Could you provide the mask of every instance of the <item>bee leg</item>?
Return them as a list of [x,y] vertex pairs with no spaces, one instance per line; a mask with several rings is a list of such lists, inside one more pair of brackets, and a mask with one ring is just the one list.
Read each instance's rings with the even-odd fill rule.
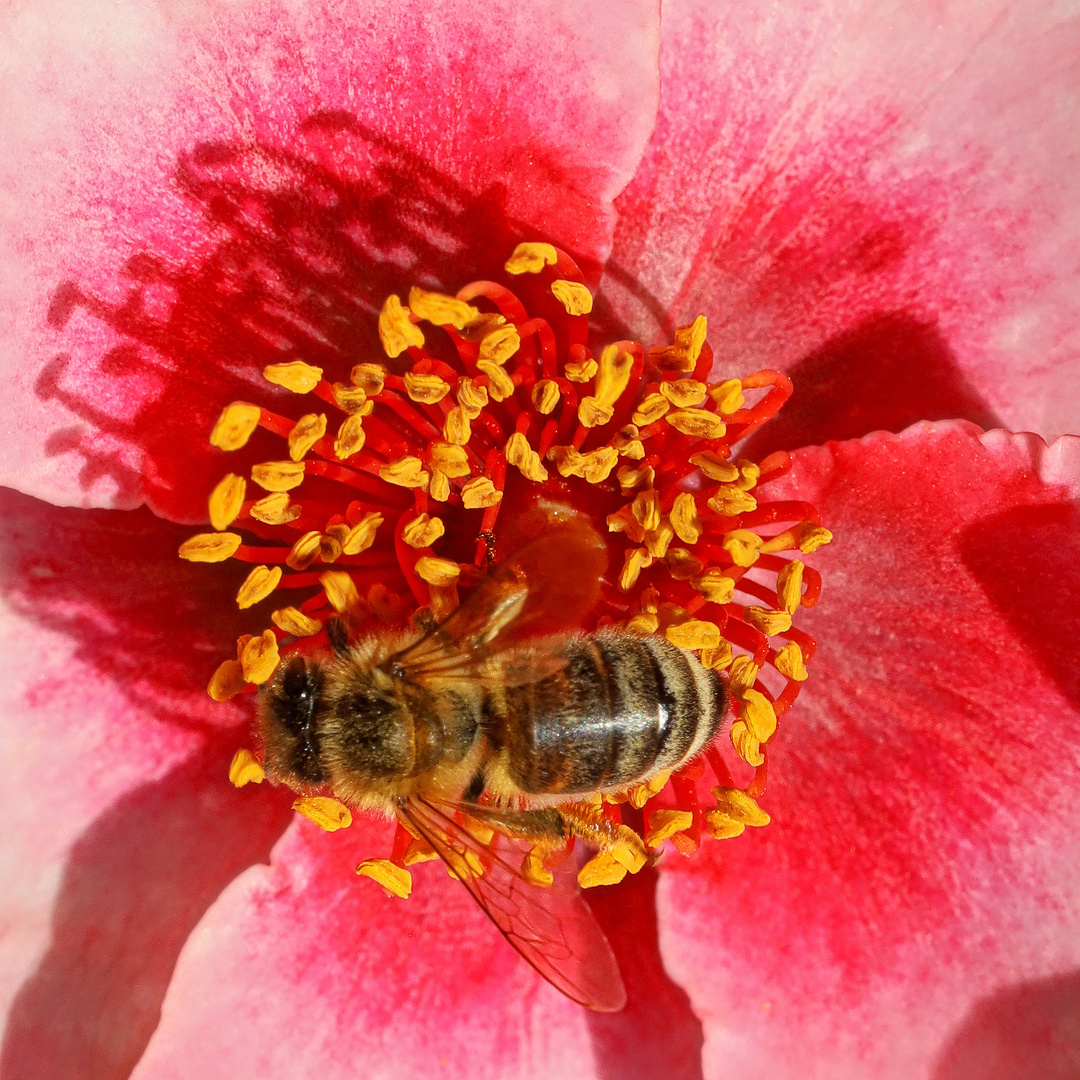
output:
[[523,839],[533,842],[548,842],[556,846],[565,841],[570,834],[567,825],[559,811],[554,808],[531,810],[520,810],[504,807],[470,805],[465,809],[468,814],[499,832],[516,839]]
[[615,823],[604,816],[599,807],[591,803],[579,802],[559,807],[569,835],[577,836],[600,851],[608,851],[620,847],[632,849],[643,862],[647,853],[643,842],[636,832],[624,825]]
[[348,629],[344,619],[339,616],[332,616],[326,620],[324,625],[328,640],[335,654],[340,657],[347,655],[349,651]]

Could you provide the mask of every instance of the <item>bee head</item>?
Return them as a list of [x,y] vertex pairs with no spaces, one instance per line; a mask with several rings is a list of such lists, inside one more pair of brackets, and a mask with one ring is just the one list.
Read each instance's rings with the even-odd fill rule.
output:
[[327,779],[321,761],[317,720],[324,707],[325,668],[318,659],[294,655],[283,663],[262,692],[260,703],[260,726],[265,752],[265,766],[269,774],[291,786],[306,787],[321,784]]

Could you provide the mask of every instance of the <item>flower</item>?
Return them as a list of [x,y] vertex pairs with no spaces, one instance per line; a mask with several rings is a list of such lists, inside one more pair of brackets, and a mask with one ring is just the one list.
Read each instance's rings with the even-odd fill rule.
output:
[[[13,152],[4,166],[10,387],[3,463],[8,483],[55,502],[131,507],[141,499],[189,526],[177,529],[143,511],[74,511],[9,494],[4,758],[21,782],[8,786],[4,983],[10,1003],[4,1071],[160,1075],[196,1070],[329,1075],[432,1070],[432,1043],[470,1075],[649,1071],[842,1076],[969,1076],[981,1051],[1049,1070],[1067,1056],[1076,957],[1071,829],[1075,800],[1075,442],[989,434],[949,422],[868,436],[889,404],[889,428],[939,410],[1052,434],[1077,428],[1067,381],[1075,297],[1069,200],[1073,26],[1042,7],[991,17],[977,4],[940,18],[914,6],[886,21],[865,9],[775,12],[668,5],[660,39],[653,12],[588,13],[428,4],[421,15],[337,8],[74,8],[59,28],[30,10],[7,16],[23,47],[6,73]],[[214,480],[210,451],[176,452],[247,387],[280,339],[358,351],[384,297],[425,267],[435,288],[470,250],[469,274],[529,229],[573,250],[590,276],[606,268],[596,314],[616,335],[654,341],[696,311],[709,314],[721,366],[806,368],[852,441],[796,453],[785,492],[812,500],[840,538],[830,549],[830,601],[813,610],[823,680],[804,691],[767,796],[774,824],[685,864],[669,859],[650,877],[596,903],[636,997],[623,1015],[591,1021],[518,968],[490,962],[490,928],[448,879],[395,907],[351,878],[354,864],[390,839],[377,825],[357,824],[331,849],[282,805],[220,784],[218,768],[240,741],[233,707],[206,701],[202,675],[241,626],[231,602],[244,577],[203,588],[174,557]],[[948,369],[947,393],[914,399],[927,378],[852,391],[860,359],[912,353],[931,375]],[[831,434],[824,426],[784,433],[788,449]],[[365,221],[357,248],[379,258],[335,263]],[[320,340],[304,332],[313,317],[336,332]],[[665,89],[657,121],[656,43]]]

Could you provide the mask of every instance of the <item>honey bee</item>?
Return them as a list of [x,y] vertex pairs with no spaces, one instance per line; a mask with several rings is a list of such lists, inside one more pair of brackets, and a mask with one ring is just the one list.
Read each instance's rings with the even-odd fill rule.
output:
[[[712,741],[727,707],[727,688],[691,654],[660,637],[639,636],[614,627],[583,635],[577,627],[597,600],[607,561],[605,544],[582,518],[556,523],[486,576],[462,605],[439,625],[411,630],[387,629],[352,643],[340,627],[330,629],[331,651],[287,658],[261,694],[259,723],[266,773],[303,795],[329,792],[350,807],[387,814],[441,856],[516,950],[546,979],[574,1000],[598,1011],[618,1011],[627,997],[611,947],[567,872],[543,889],[522,876],[522,857],[535,847],[554,851],[576,835],[603,851],[630,833],[598,813],[581,813],[587,796],[619,793],[689,761]],[[495,843],[482,844],[467,826],[470,822],[495,835]]]

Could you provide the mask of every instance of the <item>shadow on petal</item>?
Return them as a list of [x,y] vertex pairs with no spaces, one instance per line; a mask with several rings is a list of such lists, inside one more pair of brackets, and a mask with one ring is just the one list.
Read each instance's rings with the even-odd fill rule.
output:
[[225,782],[222,770],[237,742],[233,735],[210,739],[201,751],[161,779],[134,790],[99,817],[75,844],[64,872],[54,912],[50,948],[13,1003],[0,1056],[0,1074],[7,1080],[113,1080],[130,1074],[157,1025],[161,1006],[181,948],[206,910],[226,886],[248,866],[269,860],[270,850],[292,817],[289,800],[279,793],[238,791]]
[[1080,510],[1069,502],[1011,508],[968,527],[959,546],[962,558],[991,601],[1011,625],[1041,667],[1075,706],[1080,709],[1080,667],[1077,663],[1075,644],[1080,636],[1080,608],[1067,583],[1075,580],[1080,560]]
[[161,521],[145,510],[118,512],[56,507],[15,492],[0,489],[0,594],[18,614],[75,640],[74,658],[88,664],[118,686],[133,703],[161,722],[201,729],[218,728],[238,722],[239,710],[216,705],[206,696],[206,685],[230,640],[255,624],[251,614],[238,611],[234,597],[249,568],[236,563],[210,567],[182,562],[176,552],[191,530]]
[[69,327],[76,336],[89,326],[116,342],[100,356],[60,352],[37,373],[37,396],[63,404],[79,421],[51,434],[49,452],[82,457],[79,482],[84,490],[109,478],[121,503],[145,499],[174,519],[193,521],[205,517],[205,499],[222,472],[222,458],[206,441],[222,406],[235,399],[287,400],[287,392],[271,389],[260,377],[265,365],[300,359],[324,369],[329,380],[345,380],[355,362],[386,360],[376,332],[378,312],[388,293],[406,293],[410,284],[455,290],[469,280],[494,276],[526,230],[507,216],[504,184],[471,193],[403,145],[375,133],[344,112],[311,115],[290,137],[288,148],[258,144],[200,144],[179,160],[174,180],[202,221],[199,253],[181,264],[144,250],[116,269],[118,296],[99,296],[72,280],[56,284],[48,319],[62,340]]
[[940,1057],[932,1080],[1073,1080],[1080,1075],[1080,973],[1073,972],[1062,976],[1020,984],[997,993],[977,1003],[950,1039]]
[[745,450],[755,461],[775,450],[822,444],[829,440],[857,439],[874,430],[899,432],[920,420],[967,419],[988,430],[1001,424],[966,379],[939,328],[904,311],[884,313],[835,338],[787,370],[796,390],[780,415],[749,439]]

